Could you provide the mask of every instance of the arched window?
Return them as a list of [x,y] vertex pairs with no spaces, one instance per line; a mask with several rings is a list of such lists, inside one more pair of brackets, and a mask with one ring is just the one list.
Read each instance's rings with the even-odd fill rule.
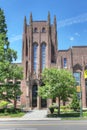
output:
[[42,71],[45,67],[46,63],[46,44],[44,43],[42,43],[41,48],[41,53],[42,65]]
[[34,31],[35,34],[36,32],[37,34],[38,30],[35,26]]
[[42,33],[45,33],[46,31],[44,26],[42,29]]
[[38,45],[39,44],[35,43],[33,45],[33,69],[35,73],[37,69],[37,64],[38,54],[37,56],[38,50]]

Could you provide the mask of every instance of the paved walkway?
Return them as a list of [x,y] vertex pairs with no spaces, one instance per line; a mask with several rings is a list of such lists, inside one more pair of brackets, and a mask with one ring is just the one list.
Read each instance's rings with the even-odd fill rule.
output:
[[19,118],[0,118],[0,121],[4,121],[13,120],[60,120],[60,118],[48,118],[46,117],[47,113],[47,110],[30,110],[30,111],[26,113],[23,117]]
[[32,110],[30,111],[23,116],[22,119],[25,119],[23,120],[27,119],[31,120],[40,119],[46,118],[47,112],[47,110]]

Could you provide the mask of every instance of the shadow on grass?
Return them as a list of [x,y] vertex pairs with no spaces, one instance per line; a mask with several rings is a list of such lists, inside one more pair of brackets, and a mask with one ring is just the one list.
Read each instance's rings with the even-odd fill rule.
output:
[[11,117],[20,117],[24,115],[26,113],[20,110],[22,109],[7,108],[3,108],[5,109],[0,109],[0,117],[8,117],[6,116]]
[[80,117],[80,112],[75,112],[71,113],[61,113],[60,115],[56,114],[52,113],[54,114],[49,114],[46,116],[50,118],[51,116],[53,118],[58,117],[62,117],[60,118],[65,117]]

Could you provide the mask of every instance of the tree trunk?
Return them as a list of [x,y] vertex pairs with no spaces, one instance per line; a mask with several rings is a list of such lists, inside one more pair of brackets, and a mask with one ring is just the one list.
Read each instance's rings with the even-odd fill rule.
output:
[[58,99],[58,115],[60,115],[60,96]]
[[16,106],[17,102],[14,98],[14,109],[16,109]]
[[65,101],[63,101],[63,106],[65,106]]

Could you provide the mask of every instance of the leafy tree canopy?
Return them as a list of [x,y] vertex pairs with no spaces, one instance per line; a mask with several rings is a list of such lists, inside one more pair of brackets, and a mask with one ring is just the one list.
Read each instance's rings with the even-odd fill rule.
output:
[[6,62],[12,63],[10,62],[14,62],[12,61],[17,59],[17,52],[10,48],[9,45],[10,45],[8,40],[7,33],[7,26],[5,20],[4,12],[0,7],[0,63],[1,61],[4,65]]
[[73,93],[75,84],[75,80],[72,74],[72,73],[67,70],[61,69],[60,70],[55,68],[51,68],[49,69],[45,69],[42,74],[42,81],[44,84],[44,86],[43,87],[39,87],[39,89],[38,93],[44,97],[45,98],[49,98],[47,97],[51,98],[60,97],[62,99],[67,99],[65,98],[71,96],[69,95]]
[[59,107],[60,105],[60,100],[66,101],[68,98],[68,97],[72,97],[70,96],[74,93],[75,89],[75,86],[74,88],[75,84],[75,80],[72,74],[72,73],[67,70],[63,69],[51,68],[47,69],[43,69],[45,70],[42,72],[42,81],[44,85],[44,86],[39,87],[38,93],[41,97],[46,98],[53,98],[51,99],[58,97],[59,101]]
[[8,40],[7,33],[7,27],[5,19],[4,11],[0,8],[0,99],[8,100],[10,99],[14,99],[15,103],[15,107],[16,105],[16,96],[19,95],[20,97],[21,93],[20,86],[15,83],[14,82],[11,86],[10,84],[5,82],[7,78],[7,80],[9,80],[14,79],[14,80],[18,79],[22,79],[23,74],[22,69],[21,67],[17,66],[17,65],[12,63],[13,61],[17,59],[17,52],[10,48],[10,44]]

